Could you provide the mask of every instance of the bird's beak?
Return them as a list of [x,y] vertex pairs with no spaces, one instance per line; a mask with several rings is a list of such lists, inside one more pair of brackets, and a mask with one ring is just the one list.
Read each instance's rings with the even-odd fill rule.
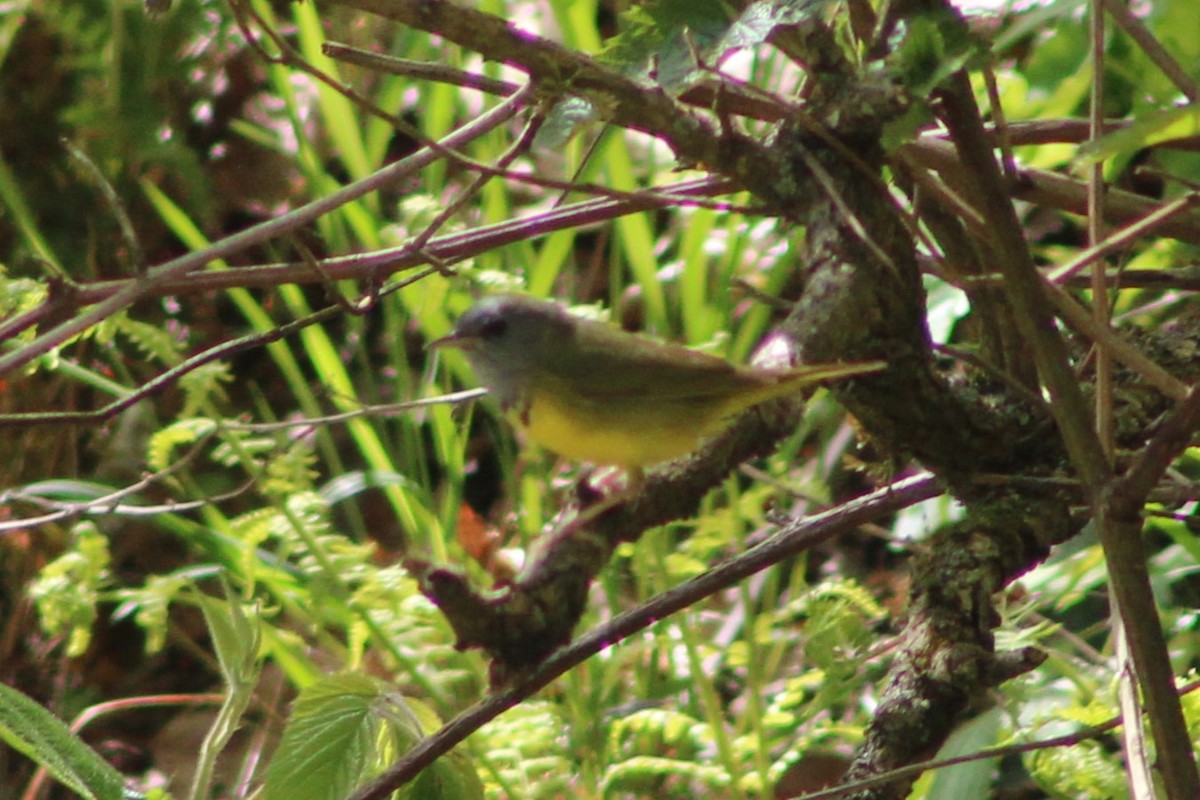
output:
[[434,340],[427,345],[427,349],[431,350],[446,347],[451,347],[463,349],[468,349],[472,348],[477,340],[477,337],[465,335],[457,331],[453,331],[447,335]]

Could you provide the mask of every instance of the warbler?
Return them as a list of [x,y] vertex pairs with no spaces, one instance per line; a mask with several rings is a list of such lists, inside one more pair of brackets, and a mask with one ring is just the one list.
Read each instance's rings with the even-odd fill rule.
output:
[[815,383],[853,377],[885,369],[885,362],[808,365],[778,371],[745,367],[679,345],[624,331],[608,323],[579,317],[555,302],[512,294],[484,297],[460,317],[453,331],[428,346],[460,348],[483,383],[508,417],[529,439],[564,457],[623,468],[634,483],[639,482],[646,467],[678,458],[695,451],[704,439],[721,431],[733,416],[760,403],[790,394]]

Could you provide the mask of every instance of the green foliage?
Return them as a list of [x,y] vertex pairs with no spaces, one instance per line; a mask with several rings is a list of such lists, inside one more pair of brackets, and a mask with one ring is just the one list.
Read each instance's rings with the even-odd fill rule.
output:
[[[806,0],[802,2],[784,2],[780,0],[760,0],[749,5],[735,16],[721,0],[655,0],[630,6],[620,14],[621,31],[607,40],[596,60],[622,75],[655,85],[671,96],[680,96],[691,86],[713,73],[721,62],[735,52],[761,45],[779,26],[796,23],[816,13],[826,4],[826,0]],[[591,102],[579,97],[572,97],[556,103],[538,134],[535,145],[549,149],[562,146],[578,126],[594,119],[599,114]]]
[[658,0],[647,4],[631,6],[622,16],[622,31],[607,42],[598,59],[624,74],[652,80],[669,93],[678,94],[700,74],[701,68],[719,53],[716,48],[733,22],[724,4],[715,0],[692,2],[685,0]]
[[951,74],[968,66],[981,64],[987,51],[984,43],[970,36],[958,16],[947,11],[943,13],[926,14],[909,21],[903,29],[903,34],[889,59],[889,64],[899,72],[903,85],[909,88],[915,98],[925,97],[944,82]]
[[615,760],[624,760],[636,755],[670,752],[681,760],[691,760],[712,744],[712,733],[705,724],[680,712],[666,709],[644,709],[632,713],[616,721],[609,730],[609,749]]
[[869,624],[883,620],[884,611],[865,589],[847,581],[835,581],[820,585],[801,600],[797,608],[787,609],[796,612],[805,618],[806,655],[825,672],[827,680],[825,686],[831,688],[851,678],[859,666],[856,657],[875,640]]
[[1110,162],[1109,173],[1119,174],[1129,163],[1139,150],[1164,142],[1187,139],[1200,135],[1200,111],[1190,108],[1155,109],[1139,116],[1132,125],[1110,134],[1082,149],[1080,153],[1081,160],[1098,163]]
[[572,775],[578,773],[578,763],[563,734],[566,720],[559,704],[534,699],[521,704],[504,715],[482,727],[471,739],[472,746],[489,755],[486,762],[490,773],[483,775],[488,798],[501,797],[503,789],[510,789],[517,796],[538,800],[548,800],[559,797],[572,790]]
[[38,703],[10,686],[0,683],[0,737],[6,744],[46,769],[57,780],[86,800],[127,800],[129,796],[125,791],[123,777],[64,724]]
[[145,636],[145,653],[152,654],[160,652],[165,645],[169,629],[169,610],[180,594],[193,585],[193,576],[185,572],[163,575],[150,575],[142,586],[117,590],[113,595],[122,602],[113,612],[113,620],[120,620],[131,615]]
[[177,364],[181,361],[181,347],[176,337],[169,331],[159,326],[131,318],[122,313],[109,318],[97,327],[94,335],[101,345],[112,346],[118,336],[126,336],[136,349],[151,360],[170,366]]
[[73,541],[69,549],[45,567],[29,588],[29,594],[37,606],[42,628],[50,635],[67,637],[66,651],[69,656],[80,656],[87,648],[91,640],[93,627],[97,619],[97,605],[101,592],[110,582],[109,566],[110,557],[107,539],[92,522],[81,522],[72,529]]
[[226,599],[222,601],[201,593],[197,598],[214,643],[214,648],[225,682],[236,689],[256,683],[258,677],[262,633],[260,624],[261,616],[256,608],[239,603],[226,585]]
[[217,425],[214,421],[203,418],[185,418],[159,430],[152,435],[148,443],[146,460],[149,468],[154,471],[164,471],[170,466],[175,450],[180,447],[192,445],[216,430]]
[[387,653],[377,654],[390,669],[410,674],[409,680],[423,687],[436,698],[471,697],[484,689],[478,668],[455,648],[455,641],[437,608],[420,593],[414,579],[401,567],[397,565],[369,571],[355,588],[349,602],[352,607],[361,610],[362,617],[352,623],[349,633],[352,653],[357,654],[350,663],[356,663],[383,638],[390,644]]
[[1124,771],[1116,759],[1097,742],[1083,742],[1073,747],[1039,751],[1026,760],[1028,768],[1040,787],[1054,797],[1063,800],[1120,800],[1128,795]]
[[[355,786],[387,764],[396,754],[405,752],[439,724],[435,715],[420,703],[404,697],[383,681],[359,673],[332,675],[302,690],[294,705],[280,745],[280,756],[273,760],[267,774],[264,799],[286,798],[290,800],[321,800],[345,797]],[[482,786],[470,762],[452,754],[429,767],[401,796],[434,800],[470,800],[483,797]]]
[[197,598],[210,634],[225,686],[225,696],[216,717],[208,730],[198,755],[191,794],[193,798],[209,797],[218,759],[241,724],[243,716],[253,699],[262,669],[261,650],[263,627],[261,616],[253,605],[241,603],[227,584],[222,584],[226,598],[222,600],[200,593]]
[[219,399],[222,385],[232,382],[234,378],[229,365],[224,362],[215,361],[195,367],[180,378],[177,386],[184,391],[184,402],[178,416],[182,419],[187,419],[211,407],[212,403]]
[[635,756],[614,764],[606,773],[602,788],[606,796],[616,793],[628,792],[638,796],[652,796],[666,798],[685,798],[706,795],[720,794],[728,790],[730,780],[728,774],[721,768],[685,760],[647,756]]
[[33,279],[10,277],[2,264],[0,264],[0,318],[9,318],[29,311],[35,308],[45,300],[48,293],[46,285]]
[[[1054,630],[1041,626],[1040,646],[1048,648],[1050,668],[1007,685],[1010,710],[1024,724],[1019,739],[1028,740],[1055,736],[1106,723],[1121,715],[1112,676],[1082,653],[1055,644],[1059,637]],[[1040,787],[1053,797],[1092,800],[1128,797],[1126,772],[1123,755],[1102,741],[1083,740],[1071,747],[1033,751],[1023,757],[1027,768]],[[1057,615],[1064,616],[1081,613],[1106,581],[1099,545],[1069,547],[1022,579],[1026,589],[1046,599],[1041,607],[1051,606]],[[1193,623],[1190,614],[1164,608],[1164,627],[1176,631],[1175,639],[1182,647],[1189,637],[1179,635],[1177,616],[1189,629]],[[1167,548],[1156,560],[1160,568],[1168,564],[1193,563],[1182,548]],[[1184,698],[1185,717],[1190,730],[1200,730],[1200,710],[1192,694]],[[1003,629],[996,638],[1008,638]]]
[[274,452],[264,465],[261,487],[264,494],[279,497],[287,497],[309,489],[318,475],[314,467],[316,460],[311,441],[303,438],[288,443],[282,450]]
[[[345,797],[488,690],[486,663],[456,648],[456,636],[405,567],[409,556],[461,567],[475,584],[502,587],[505,575],[466,544],[476,529],[519,561],[554,522],[576,471],[553,470],[554,458],[522,447],[492,405],[406,409],[330,422],[323,417],[475,385],[461,354],[423,351],[481,291],[514,290],[617,310],[659,334],[744,361],[778,314],[741,287],[772,296],[794,289],[806,231],[750,211],[745,193],[722,197],[732,208],[674,205],[542,235],[540,215],[578,195],[499,174],[434,232],[427,229],[475,179],[472,163],[496,164],[514,131],[501,128],[463,146],[460,155],[343,206],[299,230],[189,272],[197,280],[233,265],[302,264],[307,284],[213,290],[149,299],[103,320],[0,386],[6,410],[85,410],[129,394],[206,347],[262,335],[264,343],[198,366],[137,405],[144,434],[112,421],[15,432],[5,443],[28,463],[5,486],[4,537],[28,514],[58,515],[35,532],[53,548],[27,591],[45,634],[61,640],[44,678],[54,688],[81,685],[75,704],[100,691],[81,655],[110,620],[133,622],[149,656],[131,674],[166,665],[202,685],[221,682],[226,699],[211,725],[193,794],[219,797],[215,766],[237,727],[284,734],[250,784],[268,798]],[[96,163],[154,265],[331,193],[480,113],[478,92],[328,61],[320,48],[334,38],[405,58],[511,79],[506,71],[425,34],[350,18],[307,2],[247,4],[311,65],[365,99],[351,100],[288,61],[255,18],[234,19],[229,7],[179,0],[163,19],[148,20],[136,5],[57,4],[0,17],[0,66],[50,63],[44,81],[23,81],[0,138],[0,319],[7,324],[75,284],[142,276],[98,183],[59,151],[18,149],[67,137]],[[774,566],[623,641],[491,722],[402,791],[410,798],[762,797],[811,750],[847,752],[861,741],[903,612],[881,602],[883,584],[902,583],[905,546],[960,513],[944,498],[897,513],[873,563],[835,545]],[[1053,2],[997,21],[999,32],[970,34],[953,18],[917,17],[896,28],[887,61],[873,62],[838,8],[823,0],[730,3],[665,0],[627,4],[606,40],[595,2],[554,3],[561,41],[679,102],[683,113],[724,125],[722,107],[685,107],[683,95],[700,81],[727,82],[790,110],[831,75],[810,75],[774,42],[821,23],[850,67],[890,75],[918,103],[889,129],[889,145],[907,146],[932,113],[926,100],[953,70],[968,69],[986,106],[980,68],[989,60],[1009,121],[1051,121],[1085,112],[1092,78],[1079,2]],[[599,624],[745,550],[781,515],[800,516],[852,494],[868,481],[849,460],[841,411],[825,397],[776,456],[712,493],[698,516],[623,545],[590,594],[582,626]],[[1001,604],[998,650],[1040,646],[1050,657],[1041,669],[996,691],[998,708],[962,738],[967,753],[999,739],[1068,732],[1115,716],[1108,638],[1094,599],[1107,590],[1100,547],[1083,540],[1061,548]],[[1088,148],[1064,142],[1017,147],[1019,164],[1066,173],[1097,161],[1116,182],[1144,157],[1181,179],[1162,188],[1169,197],[1200,178],[1195,153],[1146,149],[1197,132],[1197,116],[1137,46],[1114,30],[1105,53],[1111,112],[1130,121]],[[567,140],[598,108],[569,96],[556,103],[533,148],[510,167],[515,176],[585,181],[632,193],[678,180],[682,166],[643,136],[609,128],[590,149]],[[316,274],[315,259],[401,246],[426,233],[473,235],[478,224],[531,219],[524,236],[399,289],[380,273],[356,283]],[[111,797],[121,781],[42,707],[0,683],[0,732],[11,746],[82,796]],[[1200,659],[1200,637],[1186,579],[1200,556],[1192,505],[1151,505],[1146,539],[1159,545],[1151,567],[1178,673]],[[1057,797],[1122,797],[1122,763],[1103,747],[1085,743],[1028,756],[1028,771]],[[926,275],[926,323],[935,341],[962,347],[977,319],[958,275]],[[1183,65],[1198,63],[1194,0],[1155,0],[1142,20]],[[1031,207],[1028,220],[1035,253],[1048,264],[1072,258],[1074,217]],[[1175,316],[1190,294],[1123,288],[1112,293],[1116,314],[1156,325]],[[1195,245],[1163,239],[1129,249],[1125,268],[1170,273],[1195,262]],[[987,796],[994,766],[984,761],[948,783],[923,783],[913,796]],[[345,312],[279,336],[280,330],[335,302]],[[739,134],[766,138],[770,123],[736,119]],[[1175,466],[1188,481],[1200,475],[1194,451]],[[1194,737],[1200,729],[1200,699],[1185,698]],[[41,334],[41,325],[5,340],[11,349]],[[415,128],[400,133],[367,103]],[[281,61],[261,60],[246,34]]]
[[705,764],[701,754],[713,746],[713,735],[707,724],[681,713],[664,709],[645,709],[621,718],[609,730],[609,753],[611,766],[605,770],[602,786],[604,793],[631,792],[641,796],[672,797],[693,796],[697,793],[708,794],[728,788],[731,776],[723,768]]
[[925,101],[954,73],[965,68],[978,68],[987,63],[989,48],[987,43],[971,35],[957,14],[947,11],[921,15],[901,26],[886,64],[897,83],[905,86],[910,103],[905,113],[887,123],[884,142],[891,149],[912,140],[919,130],[932,124],[931,109]]

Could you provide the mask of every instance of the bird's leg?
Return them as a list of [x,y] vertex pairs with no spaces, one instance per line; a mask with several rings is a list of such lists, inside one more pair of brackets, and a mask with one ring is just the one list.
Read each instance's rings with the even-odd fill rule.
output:
[[[582,476],[576,487],[576,496],[581,511],[574,524],[586,524],[619,503],[628,500],[639,492],[645,483],[645,471],[640,467],[624,467],[626,479],[624,485],[610,490],[606,484],[612,483],[611,479],[620,473],[620,469],[614,467],[598,472],[590,472]],[[594,476],[599,480],[593,481]]]

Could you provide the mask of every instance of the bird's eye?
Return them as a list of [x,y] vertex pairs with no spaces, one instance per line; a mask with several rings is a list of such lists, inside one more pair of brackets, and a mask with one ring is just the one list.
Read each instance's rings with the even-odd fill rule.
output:
[[504,335],[507,329],[507,320],[500,318],[494,318],[484,323],[480,330],[480,334],[481,338],[487,341],[494,340]]

